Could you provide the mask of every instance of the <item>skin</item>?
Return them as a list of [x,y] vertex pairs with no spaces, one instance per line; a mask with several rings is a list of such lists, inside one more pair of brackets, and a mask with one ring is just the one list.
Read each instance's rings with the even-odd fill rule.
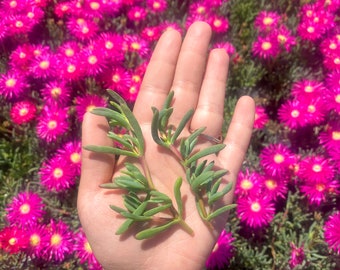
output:
[[[146,146],[145,156],[155,185],[158,189],[172,197],[174,181],[180,176],[184,176],[183,171],[172,154],[159,148],[152,140],[150,129],[152,116],[151,106],[161,109],[169,90],[175,91],[174,104],[174,112],[170,122],[177,125],[187,111],[193,108],[195,112],[190,124],[185,128],[183,136],[188,136],[190,131],[205,126],[205,134],[219,138],[223,121],[223,112],[229,57],[223,49],[208,50],[211,34],[211,30],[208,24],[201,22],[196,22],[189,28],[184,40],[176,30],[167,30],[159,40],[149,64],[133,111],[142,128]],[[105,269],[187,269],[203,269],[206,261],[217,239],[227,220],[227,214],[221,216],[213,222],[213,229],[209,228],[201,219],[197,212],[193,194],[184,180],[181,190],[184,202],[185,214],[185,221],[195,232],[194,236],[190,235],[178,225],[152,239],[140,241],[135,239],[132,232],[122,236],[115,235],[115,232],[123,222],[122,218],[108,207],[112,204],[122,207],[122,200],[120,192],[99,188],[100,184],[110,182],[119,172],[126,158],[116,160],[110,155],[82,150],[82,169],[78,200],[78,208],[80,220],[95,255]],[[244,96],[238,100],[226,137],[223,142],[226,146],[219,154],[210,157],[218,167],[226,169],[230,172],[224,180],[234,182],[243,161],[251,136],[254,118],[254,102],[250,97]],[[89,113],[84,116],[82,141],[82,145],[112,145],[112,141],[107,137],[108,125],[106,119]],[[202,137],[198,148],[206,147],[214,143]],[[232,203],[232,192],[223,198],[222,204]]]

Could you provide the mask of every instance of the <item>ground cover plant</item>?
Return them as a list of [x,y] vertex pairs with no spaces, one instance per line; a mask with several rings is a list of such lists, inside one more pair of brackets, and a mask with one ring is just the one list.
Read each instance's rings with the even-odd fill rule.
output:
[[225,131],[230,120],[237,98],[246,93],[256,100],[256,116],[251,144],[235,187],[235,201],[236,205],[206,264],[207,269],[338,269],[340,249],[339,175],[340,155],[340,41],[339,0],[277,0],[181,1],[151,0],[67,0],[63,1],[41,0],[0,0],[0,141],[0,269],[102,269],[93,254],[79,223],[76,208],[77,186],[79,181],[81,162],[80,128],[84,113],[107,104],[107,87],[116,92],[132,107],[139,90],[144,72],[157,39],[168,28],[174,28],[184,34],[191,23],[198,20],[210,23],[213,33],[212,48],[224,48],[230,56],[230,69],[225,106]]

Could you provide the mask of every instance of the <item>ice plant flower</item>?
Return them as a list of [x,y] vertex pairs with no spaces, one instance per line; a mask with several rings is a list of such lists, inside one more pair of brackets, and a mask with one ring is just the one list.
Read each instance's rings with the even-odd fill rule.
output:
[[5,98],[10,100],[18,97],[27,91],[29,86],[27,80],[26,76],[20,72],[12,69],[7,72],[0,75],[0,95],[4,96]]
[[275,212],[275,208],[273,203],[268,196],[261,194],[256,195],[258,196],[253,196],[241,197],[237,199],[237,215],[243,223],[252,228],[258,228],[266,226],[270,223],[274,216]]
[[277,12],[271,11],[260,11],[258,15],[256,16],[254,24],[257,29],[262,32],[265,31],[269,31],[275,29],[279,23],[281,17]]
[[9,226],[11,227],[6,227],[1,230],[0,233],[0,249],[1,249],[10,254],[13,254],[18,253],[22,251],[27,247],[28,241],[27,236],[23,229],[21,227],[15,226]]
[[325,240],[328,245],[329,249],[335,252],[335,253],[340,254],[340,229],[339,231],[340,225],[340,212],[336,212],[329,216],[327,221],[325,223],[323,228],[324,230],[324,236]]
[[48,238],[46,227],[44,224],[36,224],[28,227],[26,233],[28,241],[28,244],[25,250],[25,253],[29,255],[32,258],[36,259],[40,259],[44,258],[45,249],[47,248],[49,239]]
[[252,46],[252,51],[253,55],[262,59],[266,60],[271,58],[275,58],[279,53],[280,52],[279,45],[276,39],[271,38],[273,37],[268,36],[262,37],[263,36],[258,36]]
[[299,169],[298,176],[308,182],[328,181],[333,179],[335,175],[335,169],[333,165],[328,158],[322,156],[316,155],[310,155],[305,157],[300,161],[299,165]]
[[69,161],[70,160],[60,158],[57,154],[56,156],[51,158],[43,163],[39,171],[40,179],[41,183],[47,190],[52,191],[59,192],[64,191],[68,189],[74,185],[76,180],[76,174]]
[[37,109],[35,103],[32,102],[27,100],[23,100],[25,101],[20,101],[13,104],[11,109],[10,112],[11,120],[16,124],[21,125],[29,122],[33,120],[36,116]]
[[85,234],[81,228],[77,234],[76,232],[75,239],[74,250],[76,255],[79,259],[80,263],[83,264],[87,263],[88,267],[93,270],[95,269],[98,270],[102,269],[101,265],[100,264],[97,260],[94,255],[91,247],[87,239]]
[[102,97],[98,95],[92,95],[88,94],[86,95],[77,97],[75,102],[76,106],[77,118],[81,123],[82,121],[85,113],[87,112],[91,112],[94,108],[99,107],[106,107],[107,103],[105,99]]
[[147,0],[146,3],[147,6],[149,11],[153,12],[158,14],[164,12],[167,8],[168,5],[166,0]]
[[302,79],[293,83],[292,87],[291,88],[291,93],[294,97],[299,98],[318,98],[326,92],[326,89],[323,83],[319,81],[315,80]]
[[42,218],[45,213],[44,209],[44,205],[41,198],[38,194],[30,192],[22,192],[17,194],[7,206],[6,209],[7,214],[6,217],[11,225],[16,225],[24,227],[29,225],[33,225],[39,222]]
[[285,176],[277,177],[266,175],[265,175],[261,178],[263,187],[262,191],[264,195],[265,194],[269,196],[271,200],[276,201],[280,198],[286,198],[286,196],[288,192],[288,178],[284,177]]
[[206,265],[207,269],[224,269],[229,263],[229,262],[233,255],[233,252],[234,248],[232,244],[234,240],[231,233],[229,233],[225,230],[223,230],[220,235],[213,249],[206,262]]
[[261,151],[260,156],[260,164],[264,170],[268,175],[275,176],[282,176],[286,175],[289,171],[292,164],[295,160],[294,155],[288,147],[280,143],[276,144],[271,144],[266,147]]
[[62,80],[59,80],[55,81],[50,81],[46,83],[44,88],[40,91],[46,104],[48,104],[52,106],[60,106],[58,107],[64,106],[69,103],[71,95],[72,90],[70,86],[68,85],[66,81]]
[[69,128],[68,117],[68,107],[62,109],[58,108],[49,107],[45,106],[43,111],[38,118],[38,123],[36,129],[38,137],[43,140],[49,142],[55,141],[57,138],[62,137]]
[[265,127],[269,120],[269,118],[266,112],[264,107],[260,105],[257,105],[255,108],[255,113],[254,128],[257,129],[263,129]]
[[303,246],[297,247],[292,241],[290,244],[291,249],[291,253],[289,262],[289,266],[293,269],[298,266],[302,264],[305,258],[304,248]]
[[261,189],[261,176],[260,174],[256,172],[252,172],[247,169],[244,172],[240,171],[238,175],[238,176],[235,189],[235,194],[241,197],[246,196],[253,194],[257,194]]
[[281,123],[289,128],[294,129],[305,126],[306,124],[306,107],[298,100],[286,100],[281,106],[278,111],[278,117]]
[[67,256],[73,251],[73,233],[65,223],[61,220],[57,221],[51,220],[49,225],[47,227],[47,233],[49,240],[48,246],[47,246],[45,255],[49,261],[62,262],[65,258]]
[[58,150],[56,155],[58,155],[61,159],[65,159],[69,161],[71,165],[71,167],[73,167],[75,171],[75,175],[80,175],[81,165],[81,142],[79,141],[72,141],[65,144]]

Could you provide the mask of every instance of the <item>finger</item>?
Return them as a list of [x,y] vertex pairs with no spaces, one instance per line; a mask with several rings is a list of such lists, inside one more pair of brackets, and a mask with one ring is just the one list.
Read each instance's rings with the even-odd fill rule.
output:
[[[100,189],[99,185],[107,182],[111,180],[113,173],[115,160],[114,155],[94,152],[83,149],[82,152],[82,168],[79,189],[79,194],[81,195],[90,192],[95,192]],[[107,120],[103,117],[95,115],[91,113],[85,113],[84,120],[82,126],[82,146],[92,145],[105,146],[112,146],[112,140],[107,135],[109,128]]]
[[224,120],[223,119],[224,105],[226,85],[228,70],[229,58],[224,49],[215,49],[210,52],[206,70],[197,106],[190,125],[190,129],[194,130],[202,127],[206,127],[204,134],[214,137],[219,137],[221,134],[222,125]]
[[[228,181],[235,181],[238,173],[244,160],[245,155],[247,151],[252,133],[255,113],[255,105],[253,99],[247,96],[244,96],[239,99],[236,106],[224,143],[227,146],[218,154],[219,163],[223,165],[223,167],[229,171],[228,177]],[[230,201],[230,195],[229,198]]]
[[173,81],[177,60],[182,40],[180,33],[174,30],[167,30],[161,37],[158,42],[151,58],[144,76],[140,91],[134,106],[134,112],[140,123],[150,122],[152,118],[152,112],[151,107],[161,108],[170,89]]
[[173,114],[173,120],[175,123],[181,120],[183,116],[187,111],[196,107],[206,65],[208,48],[211,36],[211,28],[207,23],[201,22],[196,22],[191,25],[188,30],[182,45],[178,60],[174,79],[172,89],[175,93],[174,102],[176,109]]

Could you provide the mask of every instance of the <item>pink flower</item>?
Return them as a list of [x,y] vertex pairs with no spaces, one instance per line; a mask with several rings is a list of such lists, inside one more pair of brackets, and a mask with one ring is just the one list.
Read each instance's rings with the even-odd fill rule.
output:
[[326,104],[322,98],[318,97],[319,98],[301,98],[301,105],[306,108],[305,120],[306,124],[313,125],[318,125],[322,123],[325,119],[327,112],[328,109]]
[[26,233],[28,240],[28,244],[25,250],[26,253],[32,258],[41,259],[44,257],[45,249],[47,248],[49,240],[47,233],[47,230],[45,225],[39,224],[35,224],[35,225],[28,227]]
[[305,97],[312,98],[318,98],[325,93],[326,89],[322,82],[315,80],[301,79],[301,80],[294,82],[291,89],[291,93],[294,97],[299,98],[307,98]]
[[112,68],[110,72],[106,72],[103,76],[103,80],[105,87],[118,92],[121,93],[125,93],[130,88],[132,84],[130,71],[129,71],[123,67],[119,66],[117,66]]
[[31,101],[25,100],[26,101],[22,101],[14,103],[10,111],[11,120],[16,124],[21,125],[29,122],[35,118],[37,109],[35,104]]
[[20,72],[13,70],[11,70],[6,73],[1,74],[0,77],[0,95],[4,96],[7,99],[11,99],[16,98],[20,96],[27,91],[29,85],[28,85],[26,77]]
[[96,35],[99,29],[97,24],[90,20],[82,17],[72,17],[67,21],[66,25],[69,32],[77,38],[81,40],[88,40]]
[[50,159],[45,161],[42,165],[39,171],[40,179],[42,185],[49,191],[54,191],[59,192],[67,190],[75,184],[77,175],[74,168],[70,164],[69,160],[60,158],[58,155]]
[[35,224],[42,218],[45,213],[43,209],[44,205],[40,196],[35,193],[29,192],[22,192],[17,194],[7,206],[6,209],[7,214],[6,216],[11,225],[17,225],[25,227],[26,226]]
[[288,30],[285,26],[281,26],[277,29],[273,30],[272,34],[271,35],[275,36],[280,46],[284,47],[287,52],[290,52],[292,47],[296,45],[296,41],[294,35],[293,37],[290,30]]
[[67,225],[61,220],[57,221],[51,220],[49,225],[47,227],[47,233],[49,240],[48,245],[45,252],[46,259],[50,261],[62,262],[65,258],[67,256],[71,254],[73,250],[73,235],[71,231]]
[[286,196],[288,192],[288,178],[280,176],[281,177],[277,177],[266,175],[264,175],[261,179],[262,181],[261,186],[263,186],[262,193],[268,195],[271,200],[276,201],[280,198],[286,198]]
[[339,119],[335,119],[335,121],[329,121],[324,131],[320,132],[319,136],[318,136],[320,144],[322,145],[330,152],[335,149],[340,149],[340,124]]
[[45,84],[45,86],[41,91],[42,96],[45,103],[54,106],[65,106],[70,101],[71,95],[71,89],[67,83],[67,82],[62,80],[58,80],[56,81],[51,81]]
[[85,67],[84,65],[85,75],[92,76],[96,76],[100,74],[104,71],[107,66],[106,60],[103,53],[99,50],[97,48],[95,45],[91,45],[89,46],[83,50],[82,54],[84,61]]
[[268,225],[274,217],[275,211],[274,205],[272,201],[271,201],[269,197],[262,194],[258,194],[257,196],[253,196],[241,197],[237,199],[237,215],[243,223],[252,228],[257,228]]
[[145,40],[141,39],[141,37],[136,35],[127,35],[124,37],[127,47],[127,51],[131,53],[135,53],[140,56],[143,57],[145,57],[149,55],[150,49],[149,43]]
[[326,80],[326,85],[331,89],[340,89],[340,70],[335,70],[331,72],[329,72],[327,73]]
[[337,253],[338,254],[340,254],[340,229],[339,231],[340,225],[340,212],[336,212],[331,215],[325,223],[323,228],[324,230],[324,236],[325,240],[328,245],[329,249]]
[[47,142],[51,142],[56,140],[61,137],[64,136],[69,127],[68,118],[68,107],[62,109],[58,108],[49,107],[45,106],[41,114],[38,119],[38,123],[36,129],[37,134],[39,138]]
[[295,161],[295,157],[288,147],[280,143],[276,144],[271,144],[267,146],[261,151],[260,156],[260,164],[263,168],[266,173],[270,176],[283,176],[287,174]]
[[231,43],[227,42],[218,42],[213,44],[213,48],[218,48],[225,49],[226,53],[230,56],[235,54],[236,50],[234,46]]
[[210,15],[208,19],[208,23],[209,23],[213,31],[217,33],[225,33],[228,31],[229,27],[229,22],[226,18],[213,14],[211,15]]
[[78,96],[75,101],[76,107],[77,117],[79,122],[82,122],[84,114],[87,112],[89,112],[95,108],[98,107],[106,107],[107,103],[105,99],[103,97],[96,95],[92,95],[88,94],[83,96]]
[[85,234],[81,228],[78,233],[75,236],[75,241],[74,250],[76,255],[79,259],[81,264],[87,263],[90,269],[102,269],[101,265],[99,263],[95,257],[93,253],[92,249],[87,239]]
[[154,41],[158,40],[161,34],[161,30],[159,26],[148,26],[144,28],[141,33],[141,37],[146,40],[150,41]]
[[298,266],[302,264],[305,258],[304,248],[303,246],[297,247],[292,241],[290,244],[291,249],[291,253],[289,263],[290,268],[293,269]]
[[146,3],[146,4],[148,8],[151,12],[156,13],[158,14],[163,12],[167,9],[167,5],[168,5],[166,0],[147,0]]
[[248,196],[252,194],[257,194],[260,192],[261,188],[262,179],[260,174],[256,172],[250,172],[248,169],[244,172],[240,171],[238,175],[238,176],[235,189],[235,194],[241,197],[246,196]]
[[50,53],[44,53],[44,54],[37,56],[31,63],[29,68],[32,75],[36,78],[40,78],[45,79],[55,77],[57,73],[57,69],[56,64],[57,66],[55,54],[54,55]]
[[145,20],[145,19],[147,15],[147,10],[145,8],[137,6],[134,6],[128,10],[127,16],[131,21],[138,22]]
[[0,248],[6,252],[11,254],[15,254],[18,253],[26,248],[28,244],[28,241],[27,236],[22,228],[15,226],[10,226],[12,227],[7,227],[3,228],[0,232]]
[[211,253],[206,262],[206,265],[207,269],[223,269],[228,265],[230,260],[233,256],[233,252],[234,248],[231,243],[235,240],[234,239],[231,234],[225,231],[227,230],[223,230],[220,235]]
[[255,108],[255,115],[254,128],[257,129],[263,129],[265,127],[269,120],[269,118],[266,112],[265,113],[265,108],[263,106],[257,105]]
[[279,14],[277,12],[271,11],[260,11],[258,15],[256,16],[254,24],[257,29],[262,32],[263,31],[268,31],[272,30],[277,27],[278,24],[281,18]]
[[59,149],[57,151],[57,155],[62,159],[64,159],[68,161],[74,169],[77,176],[80,175],[81,165],[81,142],[79,141],[72,141],[65,144]]
[[340,186],[337,180],[323,179],[319,179],[317,180],[307,181],[305,180],[301,185],[299,189],[303,193],[305,197],[307,197],[310,204],[318,206],[322,203],[326,201],[329,196],[339,195],[339,188]]
[[124,60],[123,41],[123,37],[120,35],[115,33],[107,32],[105,33],[101,33],[96,41],[96,46],[97,44],[98,48],[106,58],[110,60],[111,63],[120,63]]
[[256,56],[263,59],[275,58],[279,53],[280,52],[278,40],[270,36],[269,36],[261,37],[263,36],[258,36],[252,46],[252,53]]
[[11,52],[10,57],[9,64],[14,70],[27,71],[31,62],[34,58],[34,54],[33,53],[34,48],[29,44],[22,44],[24,45],[19,45],[16,49]]
[[333,179],[335,175],[335,169],[328,158],[322,156],[314,155],[309,155],[311,156],[307,156],[300,161],[299,165],[299,169],[298,176],[308,182],[321,182],[328,181]]
[[286,100],[279,108],[278,113],[278,117],[280,122],[286,126],[292,129],[294,129],[305,126],[306,124],[306,118],[305,118],[307,113],[306,111],[306,107],[298,100]]

